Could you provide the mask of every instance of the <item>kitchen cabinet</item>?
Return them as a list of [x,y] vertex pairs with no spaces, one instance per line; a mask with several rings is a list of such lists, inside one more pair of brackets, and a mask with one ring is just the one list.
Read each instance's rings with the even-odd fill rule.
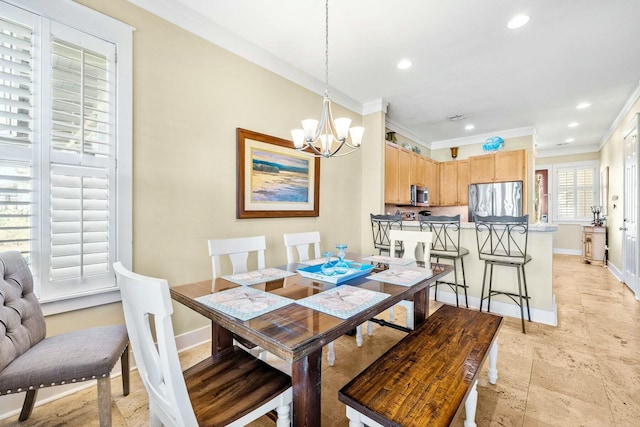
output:
[[458,205],[468,205],[468,190],[470,182],[470,164],[469,160],[458,161],[457,173],[458,195]]
[[582,257],[584,262],[597,265],[605,265],[606,234],[606,228],[599,226],[583,226],[583,250]]
[[411,183],[416,185],[425,187],[427,182],[426,175],[426,168],[427,170],[426,162],[426,158],[421,155],[416,153],[412,153],[411,160]]
[[472,156],[469,158],[470,166],[470,183],[489,183],[493,182],[526,181],[527,158],[525,150],[514,150],[512,151],[501,151],[496,153],[477,156]]
[[460,161],[451,161],[440,163],[440,196],[439,205],[444,206],[462,206],[468,204],[469,167],[469,160],[462,160]]
[[440,170],[438,162],[434,161],[430,159],[426,159],[426,169],[425,178],[427,181],[424,185],[429,189],[430,205],[433,206],[439,206],[440,202]]
[[411,167],[412,155],[413,153],[398,146],[392,143],[387,142],[385,146],[385,202],[397,204],[410,204]]

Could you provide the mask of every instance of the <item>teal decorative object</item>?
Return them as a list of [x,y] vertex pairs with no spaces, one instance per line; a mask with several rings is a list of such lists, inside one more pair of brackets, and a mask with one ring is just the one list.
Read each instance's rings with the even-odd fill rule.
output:
[[504,146],[504,141],[501,137],[495,136],[493,137],[487,138],[482,145],[482,147],[483,151],[488,152],[493,152],[501,150]]

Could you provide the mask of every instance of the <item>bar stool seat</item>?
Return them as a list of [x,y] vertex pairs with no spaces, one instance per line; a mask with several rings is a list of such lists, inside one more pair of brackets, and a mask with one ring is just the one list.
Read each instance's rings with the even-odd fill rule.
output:
[[[519,306],[522,325],[522,332],[526,334],[524,318],[524,305],[526,304],[528,322],[531,321],[528,293],[524,266],[532,260],[531,256],[527,253],[528,229],[528,215],[523,216],[476,216],[475,220],[479,259],[485,261],[481,294],[480,311],[482,311],[483,300],[487,299],[487,311],[490,311],[491,297],[498,295],[505,295]],[[493,276],[494,266],[502,266],[516,268],[518,285],[517,293],[504,289],[493,289]],[[485,296],[485,289],[487,285],[487,267],[489,267],[488,291]]]
[[[433,235],[430,253],[431,257],[436,259],[436,262],[440,262],[440,259],[450,260],[453,266],[453,270],[454,278],[453,282],[444,280],[439,280],[434,283],[434,298],[437,302],[437,293],[439,285],[448,285],[456,295],[456,306],[459,306],[459,300],[458,289],[462,288],[464,292],[465,302],[466,307],[469,308],[468,301],[466,278],[464,267],[464,256],[469,254],[468,249],[460,246],[460,215],[452,216],[427,216],[419,215],[420,227],[421,231],[430,231]],[[460,263],[460,272],[462,276],[462,284],[458,279],[458,259]]]

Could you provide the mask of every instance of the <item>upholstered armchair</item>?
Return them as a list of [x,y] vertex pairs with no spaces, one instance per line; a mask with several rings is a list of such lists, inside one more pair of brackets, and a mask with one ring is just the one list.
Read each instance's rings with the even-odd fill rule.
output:
[[46,338],[46,327],[43,313],[33,290],[33,278],[26,261],[19,252],[0,252],[0,396],[24,392],[26,395],[19,421],[28,419],[35,404],[37,392],[41,388],[97,379],[100,426],[111,426],[111,389],[110,373],[119,358],[121,359],[124,396],[129,394],[129,371],[128,348],[129,342],[125,325],[108,326],[79,330]]

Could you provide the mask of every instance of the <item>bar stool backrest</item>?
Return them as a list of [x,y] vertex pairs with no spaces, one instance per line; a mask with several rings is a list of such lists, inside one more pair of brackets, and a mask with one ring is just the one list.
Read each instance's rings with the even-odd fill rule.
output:
[[430,231],[433,235],[431,246],[431,250],[434,254],[438,253],[443,254],[459,255],[460,251],[460,215],[452,216],[427,216],[419,215],[420,231]]
[[[370,214],[373,238],[375,248],[379,250],[380,253],[384,252],[391,253],[391,244],[389,235],[389,231],[393,229],[398,230],[402,230],[402,215],[378,215]],[[404,249],[401,242],[396,248],[397,252],[402,253]]]
[[513,261],[524,261],[527,257],[528,225],[528,215],[522,216],[475,216],[475,222],[479,259],[484,260],[495,261],[502,260],[506,262]]

